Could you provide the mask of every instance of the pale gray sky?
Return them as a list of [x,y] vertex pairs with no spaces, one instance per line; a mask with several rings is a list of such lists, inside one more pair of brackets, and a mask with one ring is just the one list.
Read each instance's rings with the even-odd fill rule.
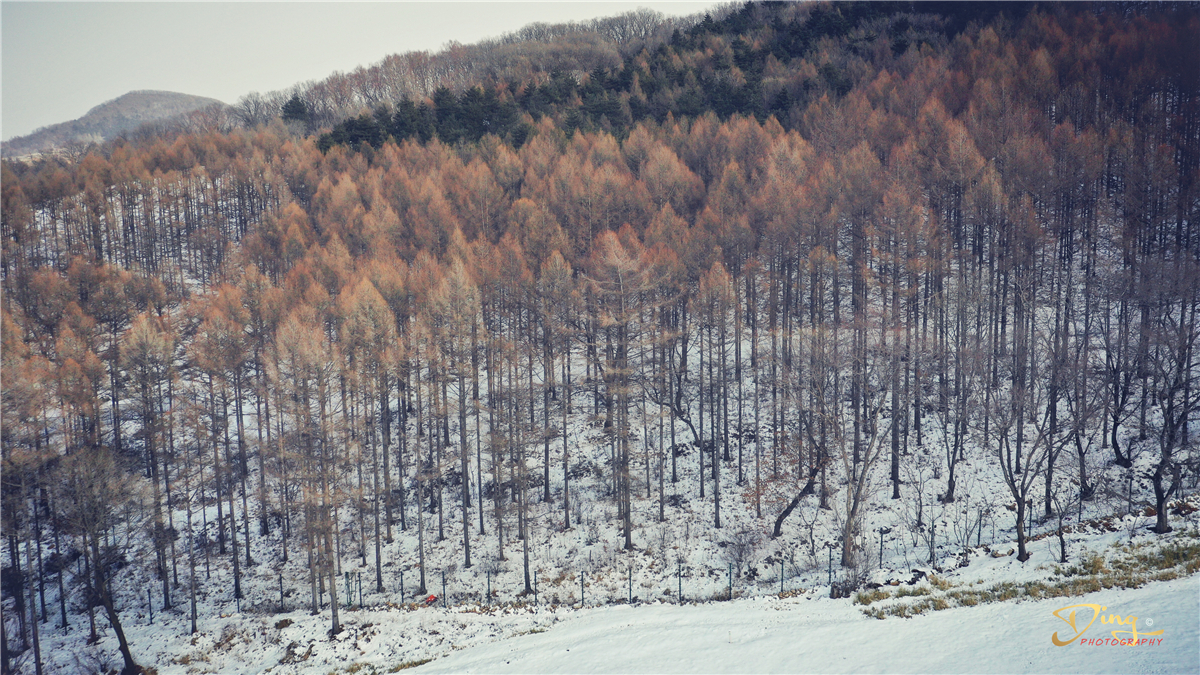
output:
[[78,118],[91,108],[133,90],[164,90],[215,98],[231,104],[250,91],[266,92],[378,62],[388,54],[417,50],[439,51],[451,39],[465,44],[500,35],[537,20],[552,23],[584,20],[646,7],[671,15],[687,15],[712,7],[717,3],[676,0],[633,2],[254,2],[4,2],[0,2],[0,79],[2,83],[1,137],[6,140],[45,126]]

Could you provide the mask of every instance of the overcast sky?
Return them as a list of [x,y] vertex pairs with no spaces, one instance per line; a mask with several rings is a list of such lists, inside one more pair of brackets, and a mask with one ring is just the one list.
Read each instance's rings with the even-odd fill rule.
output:
[[385,2],[363,3],[294,2],[81,2],[4,2],[0,3],[2,35],[2,112],[0,134],[6,140],[45,126],[78,118],[95,106],[133,90],[164,90],[215,98],[231,104],[250,91],[266,92],[378,62],[388,54],[417,50],[439,51],[451,39],[467,44],[500,35],[535,21],[554,23],[608,16],[645,6],[673,16],[699,12],[717,3],[668,0],[637,2]]

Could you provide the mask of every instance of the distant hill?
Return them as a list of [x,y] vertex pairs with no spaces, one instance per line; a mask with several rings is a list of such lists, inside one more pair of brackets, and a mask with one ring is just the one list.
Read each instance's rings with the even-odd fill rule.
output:
[[10,157],[51,150],[76,140],[97,141],[109,140],[123,132],[134,129],[144,123],[158,121],[184,114],[221,102],[215,99],[165,91],[134,91],[96,106],[78,119],[41,128],[28,135],[15,138],[2,144],[2,156]]

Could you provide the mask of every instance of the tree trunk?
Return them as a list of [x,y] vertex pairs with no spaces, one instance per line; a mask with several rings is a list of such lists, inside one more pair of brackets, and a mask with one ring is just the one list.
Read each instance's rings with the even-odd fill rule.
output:
[[1018,498],[1016,505],[1016,533],[1018,548],[1018,560],[1024,562],[1029,559],[1030,555],[1026,548],[1025,525],[1025,513],[1026,505],[1024,499]]
[[124,664],[121,675],[137,675],[141,673],[141,669],[134,660],[126,637],[122,627],[104,576],[103,565],[97,537],[93,535],[89,537],[94,562],[92,566],[93,578],[97,593],[105,610],[111,625],[118,640],[119,648]]

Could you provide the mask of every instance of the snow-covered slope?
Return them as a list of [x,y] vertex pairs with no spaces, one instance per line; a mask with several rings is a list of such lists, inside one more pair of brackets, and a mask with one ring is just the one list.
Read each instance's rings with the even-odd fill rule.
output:
[[[715,528],[713,491],[699,497],[698,456],[685,427],[677,424],[679,482],[672,484],[669,458],[659,472],[652,443],[635,452],[632,551],[625,551],[610,490],[609,442],[579,404],[566,428],[573,465],[571,528],[562,527],[562,441],[551,442],[550,501],[531,490],[528,538],[516,540],[516,510],[505,496],[503,553],[487,485],[480,500],[478,462],[472,461],[470,535],[472,566],[464,565],[460,488],[446,488],[442,513],[424,511],[426,586],[450,607],[411,609],[396,606],[414,600],[419,566],[415,490],[407,491],[407,528],[393,525],[393,539],[380,545],[382,591],[376,591],[374,537],[347,502],[339,517],[337,594],[344,630],[331,638],[329,592],[313,598],[297,515],[286,561],[277,519],[267,536],[257,530],[257,502],[237,509],[239,543],[250,545],[251,565],[240,548],[242,600],[234,599],[232,558],[216,546],[218,510],[211,491],[194,497],[190,506],[196,563],[197,633],[190,633],[187,516],[182,500],[174,501],[173,524],[181,534],[170,565],[173,608],[165,612],[145,512],[133,511],[111,534],[122,556],[111,572],[118,612],[136,662],[160,673],[324,673],[371,667],[381,672],[433,658],[432,668],[456,669],[460,649],[480,649],[462,669],[669,671],[677,666],[706,671],[842,670],[1058,671],[1081,649],[1051,648],[1050,635],[1063,624],[1051,610],[1079,602],[1098,602],[1121,614],[1151,618],[1167,632],[1148,662],[1082,664],[1078,671],[1194,670],[1196,649],[1197,577],[1098,593],[1095,600],[1059,599],[940,610],[914,619],[870,619],[862,610],[887,610],[900,600],[892,597],[865,608],[849,599],[830,600],[830,582],[874,582],[900,589],[927,589],[932,573],[955,585],[1051,582],[1062,550],[1054,532],[1061,523],[1070,566],[1131,543],[1145,556],[1176,539],[1197,550],[1200,504],[1191,484],[1168,511],[1176,533],[1159,536],[1148,531],[1154,520],[1136,501],[1147,493],[1145,451],[1135,472],[1123,471],[1098,450],[1089,456],[1089,478],[1102,487],[1096,499],[1062,508],[1063,521],[1033,509],[1029,561],[1016,561],[1014,515],[991,450],[970,442],[958,467],[959,497],[948,504],[936,499],[946,488],[944,426],[925,429],[926,443],[901,458],[905,499],[892,500],[883,466],[876,466],[863,518],[856,567],[842,568],[830,544],[838,541],[843,488],[836,472],[830,472],[831,509],[819,508],[817,495],[805,496],[776,539],[768,538],[774,519],[799,486],[785,476],[768,484],[770,450],[745,443],[745,480],[737,483],[737,456],[721,464],[721,528]],[[46,673],[107,672],[121,663],[113,631],[101,611],[95,617],[100,640],[89,645],[83,562],[73,557],[64,574],[67,597],[60,605],[57,575],[45,577],[45,602],[39,606],[41,651]],[[596,662],[555,661],[560,629],[563,644],[586,644]],[[542,661],[512,661],[513,648],[548,644]],[[764,483],[761,517],[755,509],[756,450],[760,450]],[[12,597],[4,605],[10,647],[19,641]],[[523,596],[525,545],[537,597]],[[34,673],[31,648],[16,658],[17,673]],[[1060,468],[1055,480],[1069,485],[1076,469]],[[480,501],[485,504],[486,535],[477,534]],[[611,640],[623,630],[645,642]],[[251,461],[248,485],[258,484],[258,467]],[[723,661],[692,644],[722,649]],[[41,545],[48,556],[55,543],[47,532]],[[474,424],[468,424],[468,447],[475,445]],[[1137,449],[1137,440],[1122,436],[1123,447]],[[64,606],[69,628],[58,628]],[[659,485],[665,489],[660,523]],[[755,405],[748,385],[746,410]],[[0,557],[11,557],[3,541]]]
[[[656,594],[652,601],[628,604],[598,594],[612,579],[595,578],[586,606],[547,604],[552,583],[543,581],[541,602],[465,603],[448,607],[374,602],[342,607],[342,632],[330,637],[328,605],[316,616],[302,608],[278,613],[207,596],[201,606],[197,634],[190,634],[186,611],[156,612],[153,623],[143,604],[127,603],[122,618],[137,661],[161,673],[282,673],[312,675],[392,672],[423,664],[422,672],[1113,672],[1200,673],[1200,574],[1124,589],[1125,562],[1139,556],[1161,556],[1167,547],[1196,547],[1194,523],[1179,517],[1177,532],[1163,537],[1146,532],[1094,530],[1074,537],[1075,561],[1103,560],[1110,588],[1082,595],[1035,599],[1028,596],[966,607],[951,599],[955,592],[1039,583],[1044,588],[1089,575],[1054,564],[1044,552],[1024,564],[1011,555],[993,556],[982,547],[972,550],[956,568],[882,586],[892,597],[871,604],[869,610],[944,597],[952,607],[907,618],[872,619],[856,599],[830,599],[823,569],[781,595],[735,581],[735,600],[675,603],[674,597]],[[120,665],[115,638],[100,616],[101,641],[86,645],[86,623],[75,613],[71,632],[43,625],[42,654],[47,673],[107,672]],[[1153,641],[1133,648],[1099,643],[1110,637],[1129,638],[1129,627],[1111,623],[1114,616],[1137,619],[1138,639]],[[250,595],[262,597],[268,590],[266,574],[253,574]],[[909,575],[885,568],[873,574],[879,582]],[[18,658],[18,672],[32,672],[30,651]],[[650,571],[635,577],[634,587],[645,593]],[[1076,627],[1069,625],[1070,611],[1054,611],[1076,605]],[[688,579],[684,595],[699,587],[700,580]],[[1056,636],[1073,644],[1058,646],[1051,641]]]
[[[277,617],[234,615],[205,620],[205,631],[194,637],[180,632],[177,626],[141,622],[127,628],[141,660],[161,673],[382,673],[433,658],[415,672],[557,673],[566,672],[619,673],[657,672],[766,673],[776,672],[1087,673],[1200,673],[1200,578],[1194,576],[1132,589],[1102,591],[1079,597],[961,607],[906,619],[872,620],[850,601],[810,595],[782,599],[767,597],[692,605],[618,605],[577,609],[541,607],[482,611],[462,607],[346,611],[344,631],[331,641],[324,618],[297,611],[283,616],[291,624],[276,629]],[[1128,628],[1095,621],[1071,645],[1055,646],[1051,639],[1074,636],[1069,624],[1054,615],[1056,608],[1093,603],[1107,608],[1104,614],[1137,615],[1139,632],[1163,632],[1143,639],[1159,641],[1136,647],[1079,644],[1079,640],[1112,638],[1111,632]],[[109,637],[96,647],[60,646],[48,650],[50,672],[84,672],[118,665],[111,656],[116,642]],[[1092,611],[1081,607],[1076,628],[1082,631]]]
[[[557,673],[562,672],[617,673],[703,673],[879,672],[974,673],[1012,672],[1105,673],[1200,673],[1200,579],[1192,577],[1136,589],[1105,591],[1069,600],[1059,599],[958,608],[912,618],[879,621],[865,617],[848,602],[828,599],[755,599],[690,607],[665,605],[600,608],[573,616],[541,634],[526,635],[460,651],[421,667],[417,672]],[[1072,634],[1069,625],[1054,616],[1054,610],[1069,604],[1097,603],[1123,615],[1138,614],[1140,631],[1164,631],[1154,646],[1124,647],[1052,644],[1052,634]],[[1094,622],[1082,639],[1109,637],[1115,627]]]

